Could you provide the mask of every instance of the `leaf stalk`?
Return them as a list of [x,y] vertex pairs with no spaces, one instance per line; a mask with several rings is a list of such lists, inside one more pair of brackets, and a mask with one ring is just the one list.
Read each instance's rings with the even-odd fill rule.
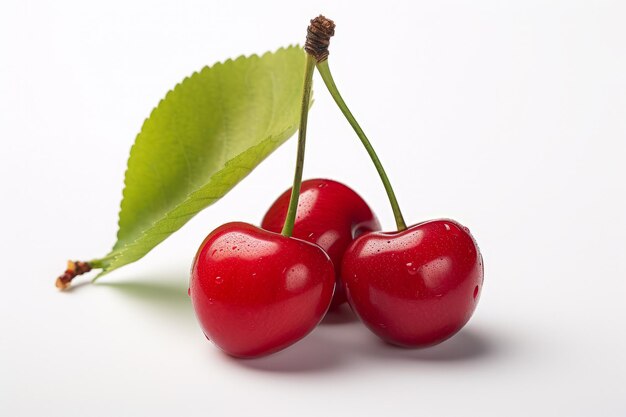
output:
[[60,290],[66,290],[70,286],[71,282],[75,277],[91,271],[93,266],[89,262],[75,261],[67,261],[67,266],[65,272],[60,276],[56,279],[55,286]]

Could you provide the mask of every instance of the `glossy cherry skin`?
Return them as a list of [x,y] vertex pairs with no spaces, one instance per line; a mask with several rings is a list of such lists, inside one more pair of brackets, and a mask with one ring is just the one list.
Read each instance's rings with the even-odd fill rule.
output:
[[[332,180],[324,179],[311,179],[302,182],[297,215],[293,231],[293,236],[316,244],[322,248],[330,257],[335,267],[337,284],[331,307],[334,308],[346,301],[345,291],[340,276],[341,262],[345,251],[349,244],[357,237],[366,232],[380,230],[380,225],[375,215],[368,205],[355,191],[343,184]],[[282,229],[290,200],[291,188],[282,194],[273,204],[264,217],[261,227],[267,230],[279,233]]]
[[434,220],[412,226],[401,232],[376,232],[367,234],[355,240],[345,253],[342,266],[342,275],[346,286],[348,299],[354,311],[367,326],[382,339],[393,344],[408,347],[421,347],[436,344],[450,337],[462,328],[470,318],[478,302],[483,282],[484,273],[481,254],[468,229],[451,220]]
[[330,305],[335,285],[334,268],[327,254],[317,246],[299,239],[291,238],[267,231],[246,223],[234,222],[223,225],[209,234],[200,247],[192,266],[189,294],[198,320],[205,335],[225,352],[233,356],[245,358],[257,357],[273,353],[291,345],[305,336],[320,322]]

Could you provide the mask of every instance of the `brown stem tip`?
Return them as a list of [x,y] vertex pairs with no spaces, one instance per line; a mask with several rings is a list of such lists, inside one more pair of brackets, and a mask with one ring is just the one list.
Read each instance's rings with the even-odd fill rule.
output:
[[304,48],[306,52],[314,57],[318,63],[327,59],[329,53],[328,49],[331,37],[334,35],[335,25],[333,21],[321,15],[311,20],[307,30],[307,35]]
[[92,269],[91,265],[87,262],[77,261],[68,261],[66,271],[62,275],[58,277],[55,283],[56,287],[61,290],[65,290],[69,287],[71,282],[76,276],[81,275],[88,272]]

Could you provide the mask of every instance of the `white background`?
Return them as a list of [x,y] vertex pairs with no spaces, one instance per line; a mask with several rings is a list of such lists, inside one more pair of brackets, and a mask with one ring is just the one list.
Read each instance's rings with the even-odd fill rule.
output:
[[[201,416],[450,415],[479,416],[626,416],[626,208],[624,179],[626,175],[626,3],[619,1],[388,1],[372,4],[325,1],[241,2],[236,1],[44,2],[2,0],[0,4],[0,246],[2,286],[0,292],[0,416],[196,415]],[[67,258],[88,259],[104,255],[113,243],[127,153],[144,119],[169,88],[202,66],[242,54],[260,52],[303,41],[308,20],[322,11],[338,23],[329,61],[340,89],[380,153],[409,223],[440,217],[452,217],[469,226],[481,247],[487,268],[480,306],[466,328],[445,344],[426,350],[401,350],[385,345],[353,318],[333,318],[293,347],[265,359],[242,361],[230,359],[205,340],[196,323],[186,292],[189,266],[198,244],[211,229],[232,219],[258,223],[267,207],[290,184],[295,151],[293,140],[276,152],[224,199],[201,214],[139,262],[106,277],[99,285],[83,285],[61,294],[52,285]],[[387,229],[393,228],[393,218],[382,187],[363,149],[316,77],[315,104],[311,112],[305,177],[331,177],[351,185],[370,203]]]

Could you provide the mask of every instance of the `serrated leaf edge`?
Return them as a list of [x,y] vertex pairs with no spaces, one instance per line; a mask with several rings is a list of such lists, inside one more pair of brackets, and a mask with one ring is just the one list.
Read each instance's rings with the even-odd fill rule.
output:
[[[268,51],[259,56],[258,54],[252,54],[248,55],[242,54],[234,59],[230,58],[224,61],[219,61],[211,65],[207,65],[187,76],[166,93],[165,95],[151,111],[148,117],[145,118],[139,131],[136,135],[127,160],[126,167],[124,174],[124,186],[122,192],[122,197],[119,207],[117,224],[118,228],[116,235],[116,242],[119,240],[122,205],[126,195],[127,188],[126,179],[129,168],[129,163],[135,150],[138,137],[140,136],[147,122],[154,114],[158,108],[169,96],[182,87],[184,83],[203,72],[214,68],[246,59],[252,59],[256,58],[261,59],[269,55],[274,55],[280,52],[296,48],[301,48],[300,44],[291,44],[279,48],[273,51]],[[105,257],[101,258],[102,264],[102,271],[93,279],[95,280],[124,265],[124,264],[111,268],[127,249],[135,245],[145,237],[148,231],[154,228],[158,223],[167,219],[168,213],[176,210],[190,201],[194,195],[202,190],[201,188],[188,194],[186,198],[170,210],[162,217],[154,221],[139,235],[133,240],[116,249],[112,249]],[[284,142],[296,132],[298,126],[291,126],[274,138],[279,142]],[[224,166],[231,164],[233,160],[239,158],[250,150],[247,150],[224,162]],[[273,136],[269,136],[262,141],[257,147],[272,140]],[[221,169],[209,178],[209,183],[216,174],[221,172]],[[249,173],[250,171],[240,179],[243,180]],[[200,212],[199,211],[192,215],[190,219]],[[239,183],[237,181],[229,190]],[[184,225],[184,224],[172,232],[173,233]],[[269,155],[263,156],[263,160]],[[212,204],[210,202],[205,208]]]

